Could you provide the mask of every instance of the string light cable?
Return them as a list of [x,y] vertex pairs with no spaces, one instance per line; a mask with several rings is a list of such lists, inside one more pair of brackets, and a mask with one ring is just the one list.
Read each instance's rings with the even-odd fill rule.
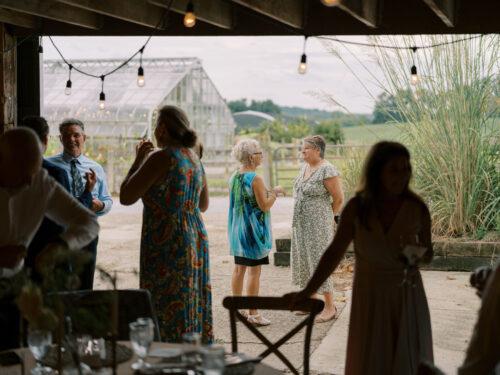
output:
[[[140,53],[140,64],[142,68],[142,56],[146,47],[152,38],[157,33],[161,26],[161,25],[168,24],[168,18],[173,0],[169,0],[167,7],[160,18],[153,31],[148,37],[141,47],[127,59],[117,66],[109,71],[101,74],[93,74],[81,69],[74,65],[65,57],[60,49],[53,40],[51,36],[47,37],[61,58],[63,62],[67,65],[69,70],[74,70],[83,75],[102,80],[102,89],[100,96],[99,108],[103,109],[104,104],[105,97],[103,89],[104,83],[104,78],[111,75],[124,67]],[[144,73],[144,70],[141,71]],[[102,101],[101,98],[104,98]],[[144,74],[143,75],[144,80]]]

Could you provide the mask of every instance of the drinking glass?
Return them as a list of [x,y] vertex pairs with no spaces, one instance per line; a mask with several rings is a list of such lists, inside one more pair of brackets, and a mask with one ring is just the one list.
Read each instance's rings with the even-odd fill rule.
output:
[[133,363],[131,367],[135,370],[144,369],[150,366],[144,360],[147,356],[150,346],[154,339],[154,329],[152,325],[147,322],[143,321],[136,321],[129,324],[130,334],[130,339],[133,349],[135,353],[139,358],[137,362]]
[[225,366],[225,362],[224,355],[225,352],[224,347],[212,345],[204,348],[202,352],[203,353],[202,370],[205,375],[219,375],[223,374]]
[[189,347],[185,348],[183,352],[182,358],[182,362],[186,364],[189,367],[196,367],[201,361],[200,355],[201,341],[201,334],[197,332],[187,332],[182,335],[182,340],[184,344],[189,345]]
[[27,339],[29,348],[34,357],[36,361],[36,367],[32,369],[31,374],[34,375],[43,375],[50,374],[53,372],[50,368],[42,366],[40,362],[46,354],[49,348],[52,343],[52,335],[50,331],[38,330],[30,330],[28,333],[28,337]]

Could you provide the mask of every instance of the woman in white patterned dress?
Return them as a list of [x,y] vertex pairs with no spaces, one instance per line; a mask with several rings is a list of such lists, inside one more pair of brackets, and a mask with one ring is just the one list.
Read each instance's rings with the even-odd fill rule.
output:
[[[291,248],[292,281],[294,285],[304,288],[314,272],[323,253],[333,238],[335,223],[338,217],[344,199],[339,172],[334,166],[324,159],[325,147],[325,142],[322,136],[312,136],[304,139],[301,152],[304,162],[305,162],[294,184],[294,210],[293,214]],[[333,298],[333,281],[329,277],[317,292],[324,297],[325,305],[324,309],[316,318],[316,322],[325,322],[333,319],[337,313]]]

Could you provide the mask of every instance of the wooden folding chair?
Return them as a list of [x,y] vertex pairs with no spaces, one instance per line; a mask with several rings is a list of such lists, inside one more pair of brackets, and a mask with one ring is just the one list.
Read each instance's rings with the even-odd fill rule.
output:
[[310,343],[315,316],[322,311],[324,305],[323,301],[315,299],[309,299],[293,307],[299,310],[309,312],[305,319],[276,342],[272,343],[254,326],[246,320],[246,318],[237,310],[248,309],[279,310],[285,310],[290,311],[290,301],[282,297],[226,297],[223,301],[223,306],[229,310],[232,346],[232,352],[238,352],[237,329],[237,319],[243,323],[249,330],[267,346],[267,349],[259,355],[262,359],[273,353],[289,368],[292,373],[297,375],[300,373],[283,354],[279,348],[303,328],[306,327],[303,362],[303,370],[304,375],[309,375]]

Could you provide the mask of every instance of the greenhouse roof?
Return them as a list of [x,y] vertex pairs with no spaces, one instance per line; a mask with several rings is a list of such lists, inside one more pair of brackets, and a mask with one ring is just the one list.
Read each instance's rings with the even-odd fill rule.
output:
[[[104,92],[106,96],[106,106],[104,110],[99,110],[99,96],[101,82],[97,79],[83,75],[73,70],[71,75],[72,87],[70,96],[65,94],[66,83],[69,73],[66,64],[59,60],[49,60],[44,62],[43,114],[50,123],[58,122],[67,117],[76,117],[87,123],[150,123],[152,112],[192,69],[201,67],[201,60],[194,58],[166,58],[161,59],[143,59],[142,63],[145,73],[146,83],[144,87],[137,87],[137,72],[139,65],[139,61],[132,61],[125,67],[105,79],[104,86]],[[99,75],[104,71],[112,70],[120,64],[123,60],[73,60],[72,65],[91,74]]]

